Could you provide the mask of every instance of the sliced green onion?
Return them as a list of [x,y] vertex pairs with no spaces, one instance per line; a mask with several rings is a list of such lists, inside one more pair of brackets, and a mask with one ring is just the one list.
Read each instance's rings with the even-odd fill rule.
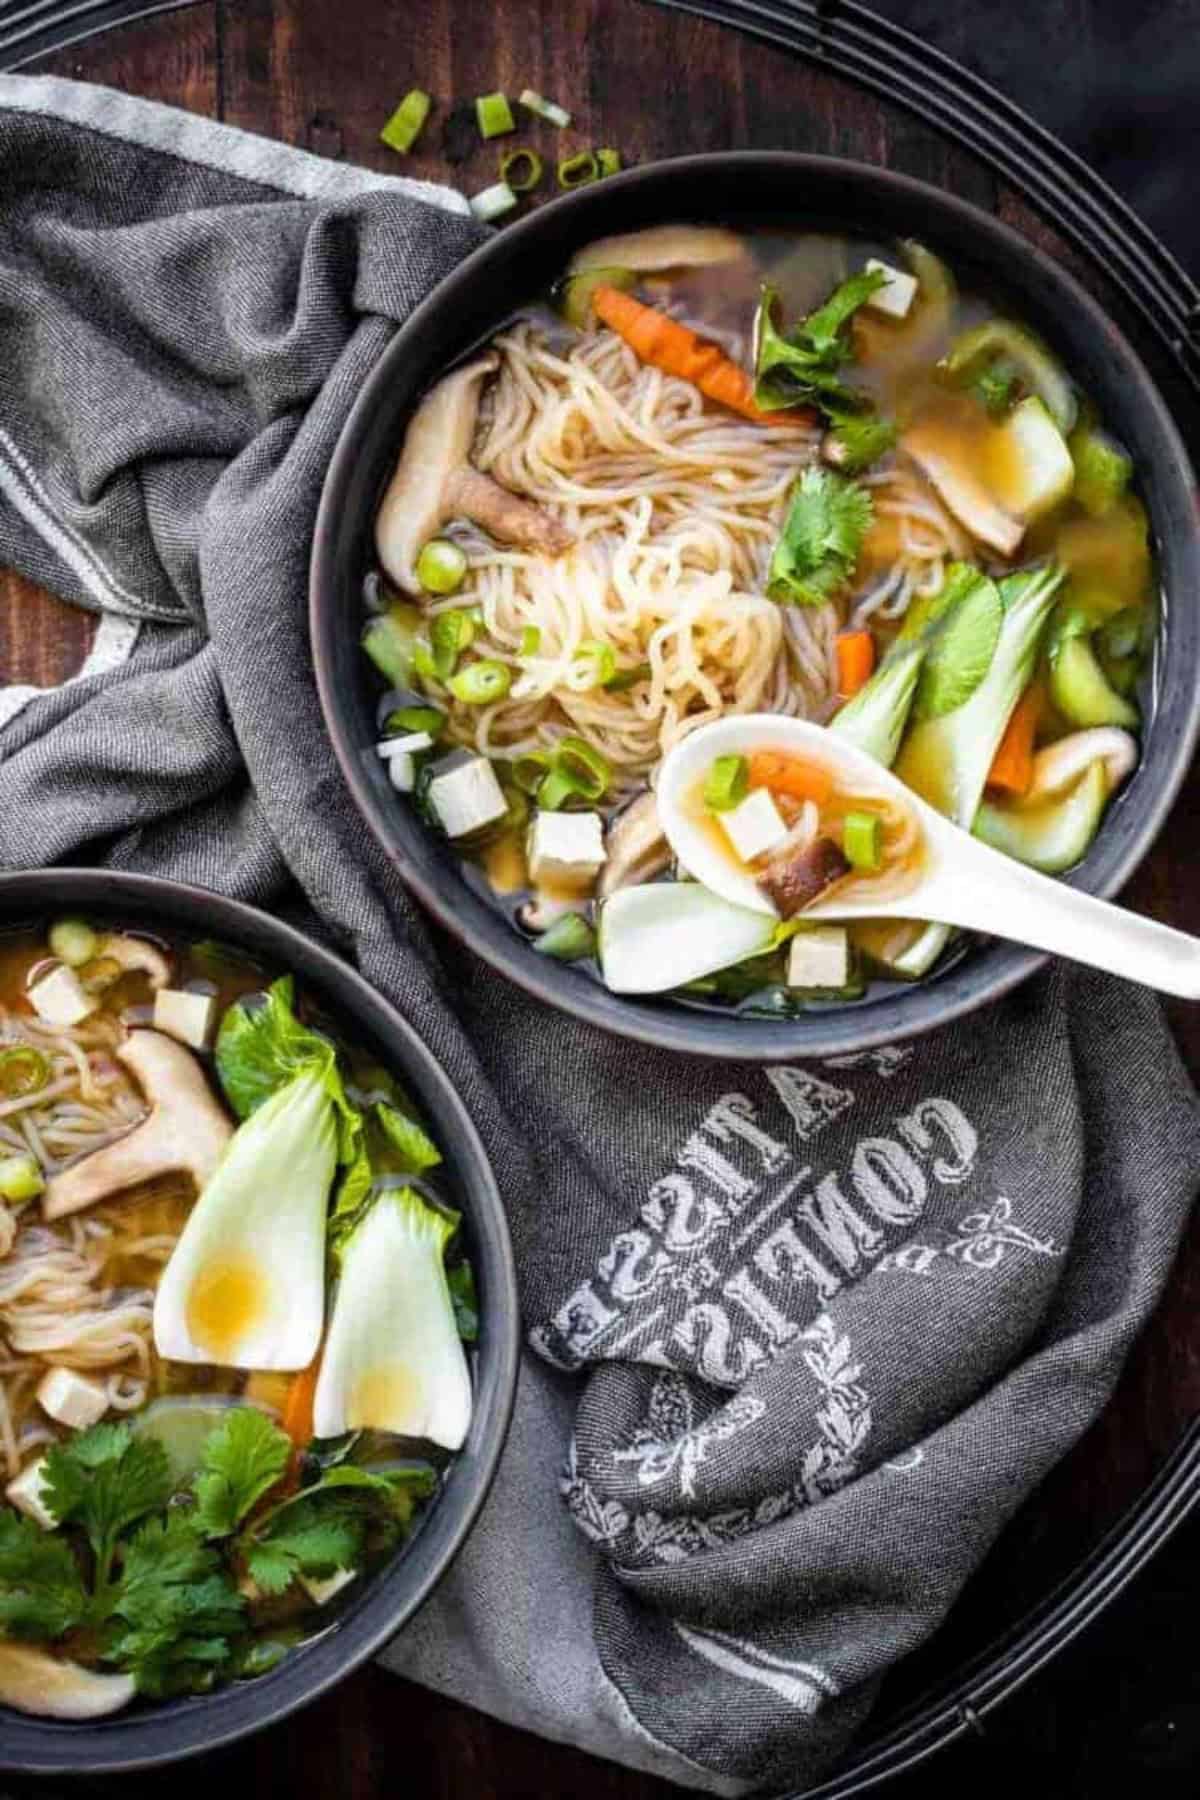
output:
[[732,754],[716,757],[705,780],[703,794],[704,803],[708,810],[715,812],[729,811],[738,806],[748,792],[749,770],[747,759],[741,755]]
[[650,679],[652,672],[650,663],[641,663],[630,669],[618,671],[605,685],[609,692],[622,692],[630,689],[642,681]]
[[21,1205],[36,1198],[44,1191],[45,1182],[40,1166],[31,1154],[18,1154],[6,1156],[0,1160],[0,1200],[16,1205]]
[[51,952],[70,967],[76,968],[89,961],[96,953],[98,940],[95,932],[83,921],[76,919],[64,919],[57,922],[49,932],[48,941]]
[[518,97],[518,103],[529,111],[561,129],[565,129],[570,125],[572,115],[562,107],[546,99],[535,91],[526,88]]
[[536,794],[552,767],[552,759],[548,753],[540,751],[531,751],[514,758],[512,765],[512,780],[521,791],[527,794]]
[[472,197],[469,202],[471,212],[477,220],[483,223],[489,223],[515,209],[519,200],[507,182],[499,182]]
[[532,191],[540,184],[544,173],[544,161],[540,154],[528,147],[520,147],[504,155],[500,164],[500,176],[516,194],[522,194]]
[[558,768],[553,768],[546,775],[536,792],[537,806],[544,811],[558,811],[567,800],[578,795],[579,789],[574,779]]
[[418,88],[407,93],[386,123],[379,134],[382,141],[392,149],[402,154],[409,152],[424,126],[431,107],[431,96]]
[[596,152],[601,178],[618,173],[622,165],[621,153],[613,147],[599,148]]
[[492,659],[481,659],[469,664],[452,676],[448,683],[450,690],[459,700],[472,705],[487,705],[502,699],[509,691],[512,681],[512,671],[507,665]]
[[428,639],[421,637],[415,639],[412,647],[411,668],[414,674],[430,681],[438,681],[440,678],[432,647]]
[[22,1097],[40,1091],[49,1081],[51,1069],[49,1061],[41,1051],[30,1045],[13,1045],[0,1050],[0,1092],[7,1097]]
[[490,139],[515,131],[515,121],[507,96],[501,91],[476,98],[475,104],[476,115],[480,132],[484,139]]
[[389,713],[383,722],[383,731],[387,737],[400,736],[423,731],[433,737],[438,736],[445,724],[445,716],[441,709],[433,706],[413,705],[401,707]]
[[462,584],[467,571],[467,557],[458,545],[448,540],[435,538],[428,541],[421,550],[416,563],[416,576],[422,587],[428,592],[444,596],[455,593]]
[[431,621],[430,636],[433,661],[436,675],[444,681],[453,674],[460,656],[474,640],[476,627],[465,609],[453,609],[435,615]]
[[559,306],[565,321],[579,330],[586,330],[590,321],[593,295],[599,286],[611,286],[626,292],[636,284],[636,273],[628,268],[613,267],[609,268],[590,268],[565,277],[559,288]]
[[557,184],[566,191],[589,183],[599,178],[600,168],[595,152],[588,150],[559,160],[557,167]]
[[606,793],[612,778],[611,768],[604,755],[577,736],[563,738],[556,749],[555,769],[576,782],[576,791],[593,800],[598,800]]
[[846,814],[843,823],[843,852],[853,867],[866,871],[876,871],[881,867],[883,858],[883,832],[881,819],[877,814],[853,811]]
[[541,629],[531,625],[524,628],[520,641],[519,654],[522,658],[535,656],[540,648],[541,640]]
[[567,962],[577,960],[594,955],[596,950],[596,933],[588,921],[581,913],[568,913],[561,917],[536,939],[534,947],[539,953]]
[[605,686],[617,675],[615,653],[611,645],[595,640],[584,640],[578,646],[575,653],[575,661],[585,665],[591,664],[594,671],[591,686]]
[[415,645],[423,623],[422,615],[416,607],[406,602],[393,601],[385,612],[372,616],[363,632],[362,645],[365,652],[391,685],[401,687],[408,685],[415,665]]

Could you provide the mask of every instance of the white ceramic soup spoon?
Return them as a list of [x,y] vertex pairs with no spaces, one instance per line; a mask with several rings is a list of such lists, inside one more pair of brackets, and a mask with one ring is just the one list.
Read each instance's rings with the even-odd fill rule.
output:
[[833,922],[867,918],[893,918],[936,922],[1004,938],[1087,964],[1184,998],[1200,999],[1200,940],[1109,904],[1030,869],[983,844],[932,809],[873,759],[822,727],[783,716],[758,714],[726,718],[699,729],[677,744],[663,761],[657,786],[659,814],[673,852],[686,873],[734,905],[772,915],[778,910],[744,863],[727,847],[721,829],[697,802],[702,785],[716,757],[776,750],[826,769],[837,785],[868,791],[909,810],[923,839],[909,881],[898,884],[899,891],[873,893],[869,875],[850,880],[803,910],[805,920]]

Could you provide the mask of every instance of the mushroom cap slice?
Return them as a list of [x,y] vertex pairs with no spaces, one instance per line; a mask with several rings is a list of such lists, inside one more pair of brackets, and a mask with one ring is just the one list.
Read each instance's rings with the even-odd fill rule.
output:
[[424,544],[433,537],[448,516],[447,492],[452,477],[467,461],[475,433],[483,383],[498,369],[498,353],[490,351],[446,376],[421,401],[408,425],[401,453],[376,519],[376,547],[383,569],[403,591],[420,596],[423,591],[416,575],[416,560]]
[[71,1163],[48,1180],[42,1201],[44,1218],[51,1220],[70,1214],[122,1190],[167,1173],[182,1171],[190,1173],[199,1191],[208,1182],[232,1135],[233,1127],[210,1088],[201,1065],[190,1051],[169,1036],[152,1030],[137,1030],[115,1054],[136,1078],[151,1108],[145,1117],[128,1132]]
[[725,264],[740,260],[747,254],[744,239],[725,228],[681,223],[653,227],[642,231],[606,237],[585,246],[575,253],[568,266],[569,274],[596,268],[625,268],[641,273],[657,272],[672,268],[701,267]]
[[153,989],[157,990],[167,985],[171,974],[171,966],[167,957],[159,947],[146,939],[122,933],[111,933],[103,938],[97,949],[97,956],[115,961],[125,972],[138,971],[146,974]]
[[613,820],[608,829],[606,844],[607,860],[598,882],[598,894],[602,900],[623,887],[639,884],[651,879],[669,865],[672,854],[659,818],[654,791],[648,790],[635,798]]
[[0,1639],[0,1702],[28,1714],[64,1720],[80,1721],[106,1716],[127,1706],[136,1696],[136,1683],[130,1675],[98,1673],[68,1659],[56,1657],[30,1646]]

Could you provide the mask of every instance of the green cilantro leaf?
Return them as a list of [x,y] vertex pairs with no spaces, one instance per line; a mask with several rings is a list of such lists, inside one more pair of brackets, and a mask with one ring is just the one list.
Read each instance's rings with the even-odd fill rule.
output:
[[59,1637],[81,1622],[88,1612],[88,1599],[77,1562],[66,1540],[43,1530],[35,1522],[7,1508],[0,1512],[0,1631],[15,1637],[48,1641]]
[[138,1520],[166,1505],[171,1487],[168,1461],[161,1443],[147,1436],[134,1436],[127,1425],[99,1425],[65,1443],[56,1445],[47,1452],[43,1474],[44,1501],[59,1524],[74,1523],[84,1531],[96,1560],[96,1584],[99,1589],[107,1581],[112,1556],[120,1534]]
[[818,354],[827,353],[842,345],[844,329],[858,309],[887,282],[887,276],[880,270],[864,269],[839,285],[823,306],[806,317],[793,336],[804,340]]
[[117,1663],[133,1675],[140,1691],[153,1697],[206,1690],[234,1656],[236,1642],[245,1630],[245,1603],[222,1566],[219,1553],[200,1539],[194,1515],[177,1508],[142,1526],[124,1547],[120,1581],[110,1605],[112,1625],[102,1652],[104,1660]]
[[362,1551],[362,1529],[351,1518],[335,1515],[326,1517],[301,1518],[297,1524],[283,1523],[265,1538],[248,1543],[245,1553],[248,1573],[264,1594],[275,1595],[284,1592],[298,1574],[325,1578],[338,1570],[352,1568]]
[[252,1407],[233,1408],[205,1445],[201,1466],[194,1482],[197,1503],[196,1516],[199,1529],[208,1537],[222,1537],[232,1533],[259,1500],[282,1476],[291,1450],[289,1437],[268,1418]]
[[840,371],[853,354],[848,326],[855,312],[887,279],[880,271],[863,271],[841,284],[823,306],[799,322],[790,333],[782,334],[776,323],[779,306],[778,294],[767,286],[763,291],[756,324],[757,345],[755,403],[766,412],[809,403],[829,414],[838,407],[855,409],[862,401],[842,379]]
[[899,429],[892,420],[881,417],[872,411],[856,412],[846,410],[834,416],[833,436],[839,448],[838,468],[845,474],[856,474],[869,467],[896,444]]
[[790,508],[774,552],[768,578],[768,592],[773,598],[806,605],[821,605],[849,580],[874,511],[868,491],[827,470],[809,466],[794,489]]

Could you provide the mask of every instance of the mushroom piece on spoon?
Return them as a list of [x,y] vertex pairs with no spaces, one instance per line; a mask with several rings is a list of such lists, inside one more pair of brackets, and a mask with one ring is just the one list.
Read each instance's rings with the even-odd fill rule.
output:
[[677,744],[664,761],[657,789],[663,826],[681,867],[733,906],[774,913],[775,909],[751,865],[726,848],[696,805],[697,793],[716,758],[771,751],[826,773],[833,791],[876,797],[912,821],[911,847],[899,872],[884,864],[874,876],[855,869],[804,908],[804,920],[834,921],[888,918],[925,919],[1001,937],[1100,968],[1186,998],[1200,999],[1200,940],[1112,905],[1028,868],[982,843],[931,808],[864,752],[820,726],[788,717],[763,714],[729,718],[701,728]]

